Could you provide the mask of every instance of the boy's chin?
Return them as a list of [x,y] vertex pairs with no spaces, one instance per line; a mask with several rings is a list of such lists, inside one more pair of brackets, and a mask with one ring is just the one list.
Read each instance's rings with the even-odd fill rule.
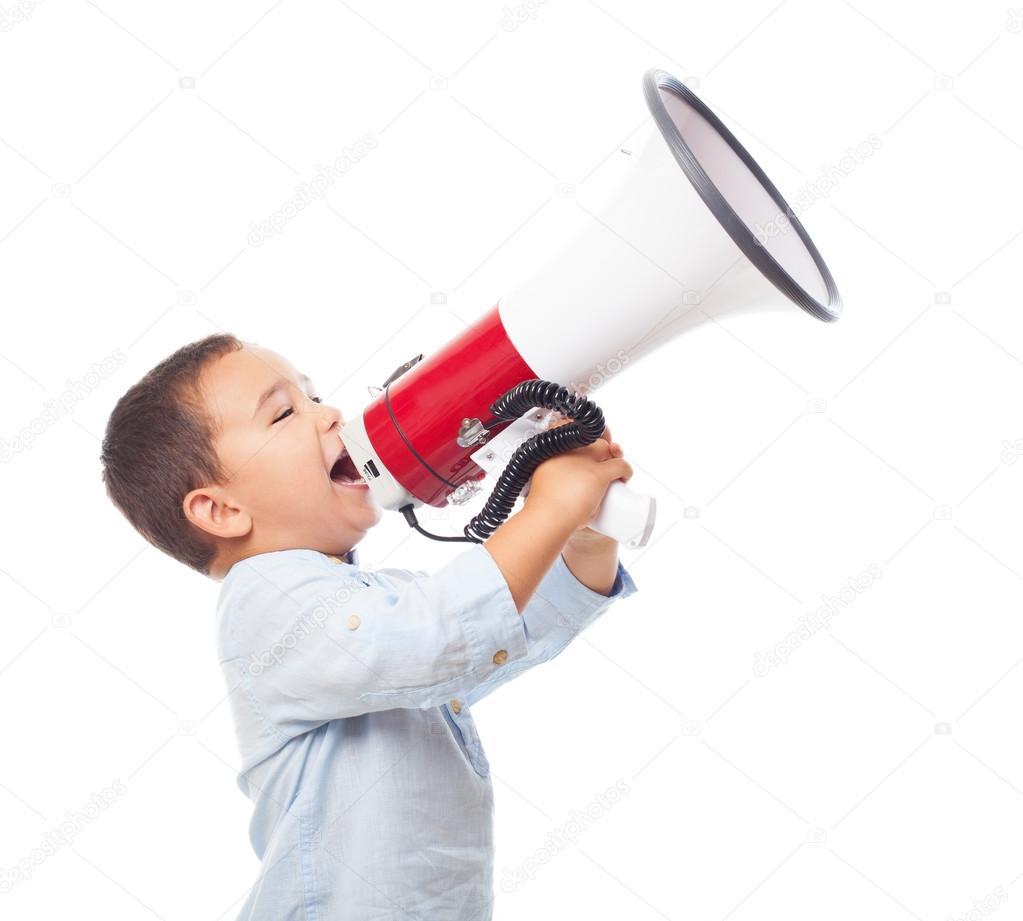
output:
[[368,502],[365,506],[356,510],[346,517],[345,522],[348,530],[361,536],[381,522],[384,516],[384,509],[374,502]]

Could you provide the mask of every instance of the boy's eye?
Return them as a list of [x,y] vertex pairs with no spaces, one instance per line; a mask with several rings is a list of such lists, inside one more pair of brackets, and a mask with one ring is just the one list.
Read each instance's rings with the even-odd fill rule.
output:
[[[293,408],[289,407],[277,418],[272,421],[275,423],[285,418],[293,413]],[[321,403],[322,399],[318,396],[310,397],[313,402]]]

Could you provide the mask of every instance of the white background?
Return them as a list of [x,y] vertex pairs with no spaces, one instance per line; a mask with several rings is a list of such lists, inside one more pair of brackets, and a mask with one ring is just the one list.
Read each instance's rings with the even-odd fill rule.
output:
[[[639,78],[655,65],[684,78],[742,139],[790,201],[817,190],[801,217],[830,265],[847,306],[843,320],[826,326],[797,311],[758,324],[733,315],[676,340],[610,383],[596,399],[636,471],[632,486],[656,494],[661,517],[649,547],[621,553],[639,588],[560,656],[482,702],[474,712],[493,770],[497,802],[496,917],[936,919],[1018,916],[1023,897],[1022,660],[1023,340],[1018,274],[1023,224],[1022,12],[998,3],[773,0],[727,4],[559,0],[534,4],[305,1],[141,4],[118,0],[3,1],[0,34],[0,270],[5,330],[0,352],[3,636],[0,648],[0,870],[29,860],[33,876],[0,892],[3,918],[54,918],[83,905],[108,918],[233,919],[258,869],[247,840],[248,803],[234,785],[235,742],[211,635],[217,586],[149,547],[108,504],[99,479],[99,439],[116,398],[155,363],[184,343],[222,329],[286,354],[350,417],[397,364],[447,342],[588,219],[588,185],[645,119]],[[418,536],[390,513],[359,548],[364,563],[434,569],[458,551]],[[256,247],[249,232],[366,133],[379,143],[317,201]],[[44,862],[31,858],[45,834],[117,782],[124,790]],[[881,573],[824,627],[791,639],[802,618],[873,566]],[[620,781],[629,791],[560,849],[549,842]],[[48,405],[105,360],[108,368],[54,421],[39,424]],[[500,882],[548,848],[532,879],[513,888]],[[844,172],[843,156],[874,136],[878,149]],[[781,643],[788,659],[758,676],[754,664]],[[36,424],[30,448],[15,440]]]

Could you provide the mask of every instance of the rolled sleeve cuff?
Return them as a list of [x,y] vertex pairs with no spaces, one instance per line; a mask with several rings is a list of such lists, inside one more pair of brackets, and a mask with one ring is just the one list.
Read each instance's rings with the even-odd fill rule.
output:
[[564,618],[566,627],[578,632],[602,614],[609,604],[626,598],[639,591],[628,571],[619,559],[613,585],[609,594],[604,595],[591,589],[579,580],[570,569],[563,556],[559,554],[544,584],[544,594],[558,601],[559,615]]
[[473,672],[481,681],[507,662],[513,661],[526,655],[528,646],[523,618],[519,613],[504,575],[494,559],[482,544],[476,544],[460,556],[467,592],[476,603],[455,605],[470,649]]

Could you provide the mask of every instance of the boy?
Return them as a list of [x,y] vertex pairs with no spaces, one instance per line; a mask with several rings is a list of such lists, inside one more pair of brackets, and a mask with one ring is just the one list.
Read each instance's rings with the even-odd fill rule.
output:
[[254,805],[249,838],[263,866],[239,917],[264,921],[409,918],[425,921],[485,921],[493,915],[492,789],[488,764],[471,715],[470,705],[525,669],[551,659],[614,601],[637,591],[611,540],[587,528],[612,480],[628,480],[633,472],[607,431],[593,444],[548,459],[534,472],[525,504],[483,544],[472,544],[433,574],[396,569],[361,570],[355,546],[382,515],[365,483],[353,482],[339,435],[340,413],[315,396],[311,382],[280,355],[229,335],[215,335],[185,346],[154,368],[122,397],[111,414],[101,451],[108,496],[141,534],[161,550],[221,583],[216,624],[218,655],[227,683],[241,757],[239,784]]

